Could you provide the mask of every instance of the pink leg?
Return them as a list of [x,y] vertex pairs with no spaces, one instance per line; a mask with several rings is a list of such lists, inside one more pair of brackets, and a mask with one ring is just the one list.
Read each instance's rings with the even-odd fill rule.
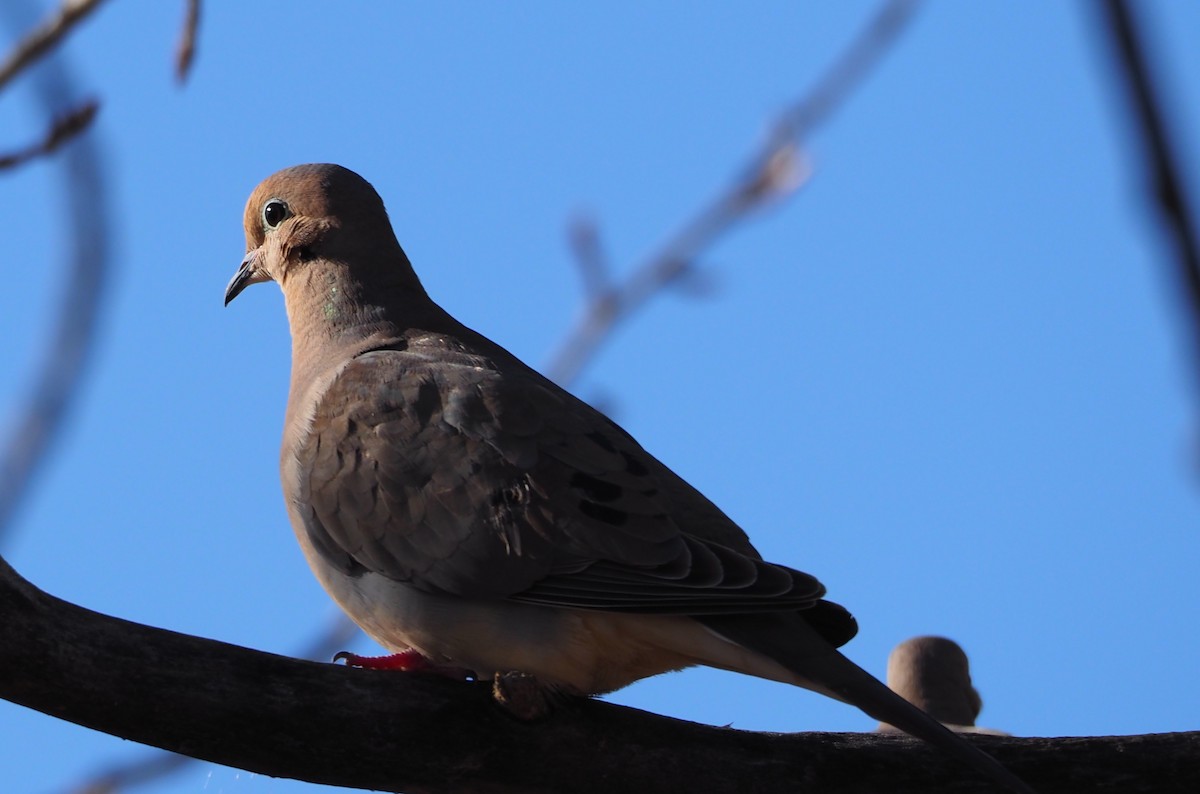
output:
[[345,651],[338,652],[333,658],[333,662],[344,661],[348,667],[381,670],[394,670],[406,672],[429,672],[457,680],[466,680],[474,678],[473,672],[462,668],[435,665],[415,649],[408,650],[384,656],[362,656]]

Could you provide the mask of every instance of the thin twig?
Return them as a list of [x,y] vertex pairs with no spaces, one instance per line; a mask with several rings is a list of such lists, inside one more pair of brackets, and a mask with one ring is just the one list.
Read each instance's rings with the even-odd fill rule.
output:
[[[781,114],[765,143],[750,158],[731,185],[697,213],[622,282],[615,282],[597,279],[595,263],[581,256],[578,242],[574,245],[584,278],[587,296],[584,312],[545,371],[550,378],[564,385],[575,379],[586,361],[592,357],[615,325],[643,306],[647,301],[695,274],[695,261],[704,250],[754,212],[794,193],[810,176],[801,146],[814,127],[827,118],[846,98],[896,40],[915,10],[916,0],[888,0],[811,91]],[[591,249],[599,250],[599,242],[591,242]]]
[[[61,427],[98,338],[96,328],[107,275],[109,255],[107,193],[100,154],[93,135],[74,136],[72,144],[62,149],[61,172],[64,178],[65,234],[70,242],[62,295],[50,342],[35,373],[33,387],[25,405],[16,412],[15,426],[0,458],[0,539],[8,531],[16,508]],[[78,104],[73,80],[61,59],[50,59],[34,81],[35,93],[47,117],[55,117],[63,107]],[[5,0],[0,6],[14,21],[30,11],[14,0]],[[95,2],[66,4],[62,13],[73,8],[77,14],[95,7]]]
[[163,751],[152,751],[136,763],[125,764],[100,772],[79,787],[70,789],[73,794],[114,794],[154,782],[175,773],[196,760],[187,756]]
[[581,272],[585,296],[589,301],[601,298],[610,287],[610,266],[609,261],[601,245],[597,228],[593,220],[585,216],[580,216],[570,222],[568,228],[568,238]]
[[824,75],[815,88],[809,92],[803,100],[793,105],[782,117],[783,134],[795,138],[801,138],[831,115],[845,100],[855,87],[877,64],[883,54],[892,47],[916,10],[917,0],[892,0],[884,4],[858,36]]
[[176,79],[181,84],[186,81],[194,60],[198,28],[200,16],[200,0],[187,0],[184,25],[176,52]]
[[1171,240],[1174,250],[1175,275],[1185,297],[1191,328],[1194,360],[1200,361],[1200,247],[1193,208],[1181,172],[1178,153],[1164,117],[1164,102],[1157,93],[1143,45],[1144,38],[1133,7],[1122,0],[1106,0],[1104,7],[1114,66],[1124,79],[1128,102],[1140,135],[1148,201],[1154,206],[1166,234]]
[[37,157],[50,155],[66,142],[85,131],[92,123],[99,108],[98,102],[90,98],[74,109],[56,119],[41,140],[8,155],[0,155],[0,170],[15,168]]
[[13,78],[49,51],[87,16],[101,4],[104,0],[65,0],[55,14],[29,33],[17,46],[0,65],[0,91]]

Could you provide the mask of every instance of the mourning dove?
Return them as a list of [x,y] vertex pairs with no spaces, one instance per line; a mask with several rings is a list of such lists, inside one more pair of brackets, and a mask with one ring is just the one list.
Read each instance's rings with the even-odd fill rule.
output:
[[518,670],[554,690],[582,695],[610,692],[647,676],[704,664],[799,686],[845,701],[936,745],[1016,791],[1030,790],[1004,767],[912,706],[835,650],[854,636],[858,626],[844,607],[822,599],[826,589],[809,574],[763,561],[741,528],[607,417],[538,374],[506,350],[456,321],[428,297],[394,235],[382,201],[369,182],[341,166],[313,163],[279,171],[255,188],[244,211],[247,253],[224,295],[227,304],[251,284],[273,279],[282,288],[292,336],[292,369],[281,456],[282,484],[291,523],[308,562],[325,589],[366,633],[407,660],[469,670],[480,678]]
[[[961,646],[948,638],[933,636],[920,636],[906,640],[895,647],[888,658],[887,683],[892,690],[953,730],[963,732],[1008,735],[1001,731],[976,727],[975,722],[982,708],[982,699],[972,684],[967,657]],[[880,730],[894,730],[893,726],[884,723],[879,726]]]

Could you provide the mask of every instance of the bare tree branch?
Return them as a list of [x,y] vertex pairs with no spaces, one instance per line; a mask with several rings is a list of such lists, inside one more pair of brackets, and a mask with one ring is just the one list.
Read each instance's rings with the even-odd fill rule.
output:
[[93,99],[89,99],[70,111],[56,118],[48,131],[41,140],[8,155],[0,155],[0,170],[15,168],[37,157],[53,154],[62,145],[88,129],[93,121],[99,108],[98,102]]
[[[42,593],[0,562],[0,696],[67,720],[168,749],[262,773],[351,786],[414,791],[709,791],[768,792],[815,788],[824,791],[975,791],[987,789],[922,745],[906,738],[859,734],[764,735],[700,726],[593,701],[574,702],[537,724],[518,722],[492,701],[488,687],[300,662],[101,616]],[[1045,791],[1144,791],[1195,790],[1200,784],[1200,733],[1154,736],[1069,739],[972,739]],[[799,134],[795,125],[779,146],[672,240],[660,262],[665,277],[642,286],[640,302],[688,272],[700,249],[747,212],[787,192],[796,172]],[[806,118],[821,118],[828,109],[816,102]],[[599,255],[598,241],[591,240],[591,255]],[[906,8],[912,3],[891,3],[889,9]]]
[[[79,608],[41,592],[0,562],[0,697],[96,730],[257,773],[349,787],[408,792],[574,792],[738,792],[987,791],[993,788],[914,739],[876,734],[760,734],[693,724],[592,700],[572,700],[539,722],[518,722],[493,700],[490,687],[417,674],[402,675],[294,660],[132,623]],[[967,736],[1041,791],[1150,792],[1200,790],[1200,733],[1136,737],[1033,739]]]
[[[1186,301],[1186,310],[1191,327],[1193,360],[1200,364],[1200,237],[1197,233],[1194,211],[1180,165],[1180,159],[1165,118],[1164,103],[1156,90],[1143,43],[1144,37],[1134,7],[1123,0],[1107,0],[1103,3],[1105,24],[1115,69],[1122,77],[1131,113],[1141,141],[1147,200],[1156,210],[1161,224],[1173,247],[1175,276]],[[1199,366],[1193,370],[1200,374]]]
[[[916,4],[915,0],[893,0],[887,3],[808,95],[780,116],[770,139],[743,169],[741,176],[717,200],[675,234],[667,245],[620,285],[612,283],[611,266],[594,223],[589,218],[577,218],[568,227],[568,237],[582,274],[586,304],[583,321],[566,335],[563,347],[544,372],[563,386],[574,381],[618,323],[644,306],[656,294],[696,277],[692,263],[705,246],[755,210],[795,190],[808,177],[799,163],[799,142],[815,126],[826,118],[848,95],[902,31]],[[186,762],[168,762],[170,755],[151,754],[111,767],[71,789],[79,794],[106,794],[156,780],[180,770]],[[340,615],[302,657],[326,661],[358,631]],[[189,0],[184,42],[194,35],[199,0]]]
[[732,184],[674,233],[662,247],[634,270],[624,282],[612,283],[607,267],[600,269],[594,255],[600,248],[594,227],[589,225],[583,238],[578,225],[572,230],[572,240],[584,279],[588,300],[582,316],[545,371],[548,377],[563,385],[575,378],[587,359],[593,356],[613,327],[655,296],[695,274],[695,262],[704,250],[754,212],[795,192],[808,178],[801,147],[805,138],[841,104],[899,36],[916,7],[916,0],[888,0],[812,90],[781,115],[764,145],[752,155]]
[[0,65],[0,90],[17,75],[48,52],[104,1],[102,0],[65,0],[55,14],[29,33],[17,46]]
[[[98,146],[93,135],[74,136],[71,145],[63,148],[62,173],[65,181],[63,205],[67,208],[64,237],[69,240],[69,252],[63,280],[64,291],[49,344],[36,371],[32,392],[20,412],[10,439],[0,458],[0,539],[6,533],[19,502],[56,435],[75,395],[98,336],[96,328],[107,277],[109,251],[107,191]],[[77,103],[72,79],[61,58],[48,60],[47,67],[36,75],[35,91],[47,117],[52,119],[62,108]],[[66,29],[98,4],[94,2],[66,3],[59,16],[73,20],[46,26],[57,30]],[[29,10],[27,5],[11,0],[0,5],[14,20]]]
[[[199,759],[168,751],[156,750],[143,751],[137,758],[112,762],[107,766],[89,774],[84,780],[63,788],[64,794],[114,794],[150,784],[177,773],[194,763]],[[345,648],[360,631],[344,614],[337,614],[297,658],[318,662],[329,662],[337,652]]]
[[611,288],[611,265],[601,243],[598,230],[593,220],[585,216],[579,216],[571,221],[568,226],[568,239],[581,273],[585,299],[589,301],[600,301]]
[[786,140],[801,140],[839,107],[893,45],[907,25],[916,9],[917,0],[889,0],[880,9],[849,48],[843,52],[831,68],[808,94],[783,114],[777,135]]
[[179,84],[185,82],[190,73],[194,59],[200,14],[200,0],[187,0],[184,25],[176,53],[176,77]]

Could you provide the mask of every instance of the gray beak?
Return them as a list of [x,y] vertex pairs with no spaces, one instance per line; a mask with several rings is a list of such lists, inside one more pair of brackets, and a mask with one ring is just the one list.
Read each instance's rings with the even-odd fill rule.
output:
[[226,306],[244,290],[249,285],[266,281],[271,279],[258,266],[259,249],[255,249],[247,254],[241,263],[236,273],[226,287],[224,301]]

